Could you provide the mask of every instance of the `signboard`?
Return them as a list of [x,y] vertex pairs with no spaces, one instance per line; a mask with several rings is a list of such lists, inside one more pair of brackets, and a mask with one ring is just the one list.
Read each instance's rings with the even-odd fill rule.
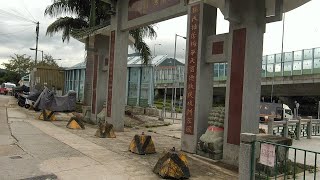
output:
[[107,117],[111,117],[112,103],[112,96],[113,80],[113,76],[114,60],[115,42],[115,31],[112,31],[111,34],[110,58],[109,67],[108,87],[107,107]]
[[189,26],[189,39],[188,37],[189,43],[188,53],[187,74],[187,79],[186,100],[185,121],[185,126],[184,133],[186,134],[193,135],[194,133],[194,126],[195,106],[196,86],[197,72],[198,50],[199,28],[200,8],[200,4],[195,5],[191,6],[191,11],[189,17],[189,21],[190,25]]
[[275,146],[271,144],[267,144],[261,143],[260,161],[261,164],[271,167],[274,167],[275,163]]
[[128,7],[128,20],[132,20],[143,16],[148,15],[155,12],[165,9],[172,6],[177,5],[180,3],[180,0],[129,0]]
[[186,4],[186,0],[122,0],[118,2],[121,7],[121,31],[136,29],[137,27],[141,27],[145,26],[149,24],[153,24],[173,18],[187,14],[188,7]]
[[213,35],[208,37],[207,39],[206,46],[207,44],[206,55],[206,62],[209,63],[215,63],[226,62],[228,61],[227,56],[228,58],[228,46],[229,38],[228,40],[229,34],[227,33],[225,34]]

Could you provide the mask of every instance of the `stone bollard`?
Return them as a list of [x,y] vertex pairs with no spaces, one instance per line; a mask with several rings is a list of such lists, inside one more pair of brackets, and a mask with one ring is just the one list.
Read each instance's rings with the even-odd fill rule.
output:
[[153,172],[165,179],[188,179],[190,176],[190,171],[188,165],[187,157],[185,153],[180,152],[176,152],[175,148],[173,147],[170,151],[165,153],[158,161],[153,170]]
[[312,125],[313,127],[312,120],[312,116],[308,116],[309,120],[309,122],[307,122],[307,139],[311,139],[312,133]]
[[255,169],[256,163],[255,150],[255,146],[256,138],[257,138],[256,134],[246,133],[242,133],[240,136],[241,144],[240,142],[239,161],[239,180],[254,180],[255,178]]
[[273,118],[269,118],[268,121],[268,134],[274,135],[273,134],[273,125],[274,119]]
[[70,119],[67,124],[66,127],[70,129],[85,129],[85,127],[83,121],[83,116],[82,118],[81,114],[74,113],[74,116],[70,118]]
[[116,136],[113,129],[113,125],[108,123],[109,122],[104,122],[106,123],[101,123],[99,124],[99,128],[97,130],[95,134],[96,137],[103,138],[116,138]]
[[300,140],[301,134],[301,119],[299,116],[298,121],[296,124],[296,140]]
[[83,104],[82,109],[83,117],[84,121],[89,122],[90,122],[91,108],[91,106],[84,106]]
[[48,121],[56,121],[56,119],[55,112],[53,111],[46,110],[42,110],[42,111],[38,118],[39,120]]
[[151,136],[149,135],[145,135],[143,131],[141,135],[136,134],[131,142],[129,146],[129,151],[132,151],[130,152],[135,153],[141,155],[151,154],[156,153],[156,152],[155,148],[154,143]]
[[288,129],[289,119],[288,118],[284,118],[285,124],[283,126],[283,136],[287,138],[288,136]]

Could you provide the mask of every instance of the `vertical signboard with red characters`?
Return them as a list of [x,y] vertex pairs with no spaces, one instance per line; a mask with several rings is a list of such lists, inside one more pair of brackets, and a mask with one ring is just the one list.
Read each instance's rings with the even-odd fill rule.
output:
[[113,79],[113,75],[114,61],[115,43],[115,31],[112,31],[111,34],[111,44],[110,48],[109,69],[108,86],[107,106],[107,117],[111,117],[112,105],[112,97]]
[[94,55],[94,59],[93,64],[94,62],[93,73],[93,89],[92,94],[93,92],[92,97],[92,107],[91,111],[93,115],[94,114],[96,113],[96,101],[97,87],[97,83],[98,67],[98,55]]
[[196,4],[196,5],[191,6],[191,13],[189,16],[190,29],[189,30],[189,40],[188,59],[187,68],[188,66],[187,73],[186,99],[185,120],[185,124],[184,133],[186,134],[193,135],[194,133],[194,128],[195,108],[196,86],[197,72],[198,54],[198,50],[199,28],[200,8],[200,4]]

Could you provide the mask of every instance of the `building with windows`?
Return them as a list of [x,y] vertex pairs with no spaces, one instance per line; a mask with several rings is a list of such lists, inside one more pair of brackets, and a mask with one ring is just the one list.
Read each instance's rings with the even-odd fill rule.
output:
[[84,85],[85,75],[86,63],[84,62],[82,62],[68,68],[65,68],[65,74],[64,72],[65,78],[65,92],[63,93],[67,93],[69,90],[73,90],[77,92],[77,100],[78,102],[82,102],[84,97]]
[[[274,54],[268,55],[262,57],[262,67],[261,76],[262,78],[283,77],[301,76],[304,75],[320,74],[320,48],[314,48],[310,49],[305,49],[296,51],[288,52],[284,52],[281,57],[281,53]],[[214,66],[214,81],[225,81],[227,77],[227,69],[228,63],[215,63]]]
[[[153,102],[154,100],[156,83],[157,79],[162,82],[168,81],[169,82],[173,81],[173,77],[174,69],[173,65],[176,65],[177,69],[176,73],[177,77],[177,82],[183,83],[184,71],[183,64],[178,61],[174,62],[172,58],[168,58],[167,55],[159,55],[152,57],[148,64],[144,64],[139,54],[132,54],[128,55],[127,70],[127,77],[126,100],[126,104],[132,106],[148,107],[153,106]],[[78,101],[82,102],[83,101],[85,73],[86,64],[83,62],[71,67],[65,69],[65,93],[69,91],[69,90],[73,90],[77,92],[77,97]]]

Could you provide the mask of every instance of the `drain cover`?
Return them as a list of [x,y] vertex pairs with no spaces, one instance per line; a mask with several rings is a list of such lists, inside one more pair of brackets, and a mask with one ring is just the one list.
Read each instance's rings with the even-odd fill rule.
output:
[[12,156],[9,158],[14,159],[21,159],[23,157],[19,156]]

